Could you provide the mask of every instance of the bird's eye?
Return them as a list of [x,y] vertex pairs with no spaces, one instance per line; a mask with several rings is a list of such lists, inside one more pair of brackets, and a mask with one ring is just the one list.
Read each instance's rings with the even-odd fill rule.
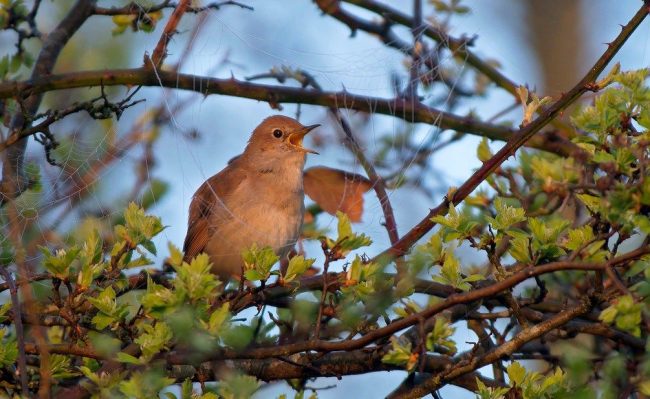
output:
[[278,129],[274,129],[276,130],[273,130],[273,136],[276,138],[280,138],[284,135],[283,134],[282,130]]

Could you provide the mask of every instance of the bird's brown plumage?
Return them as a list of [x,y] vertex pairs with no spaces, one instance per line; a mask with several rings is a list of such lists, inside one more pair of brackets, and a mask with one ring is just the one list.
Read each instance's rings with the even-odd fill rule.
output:
[[188,229],[184,245],[185,260],[189,261],[202,252],[208,253],[213,266],[213,272],[223,279],[240,276],[242,267],[241,253],[255,244],[259,247],[270,246],[280,257],[285,256],[294,245],[298,237],[304,210],[304,199],[302,175],[306,152],[312,152],[302,147],[302,137],[316,126],[305,127],[293,119],[282,116],[274,116],[264,120],[253,132],[246,148],[242,154],[233,160],[221,171],[202,184],[193,196],[189,212]]

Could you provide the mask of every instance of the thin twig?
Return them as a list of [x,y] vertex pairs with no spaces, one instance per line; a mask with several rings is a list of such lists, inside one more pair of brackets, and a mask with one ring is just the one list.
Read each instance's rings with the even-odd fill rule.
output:
[[[495,124],[484,123],[473,118],[461,116],[400,98],[392,99],[358,95],[344,91],[318,91],[301,88],[258,84],[237,80],[233,78],[222,79],[163,70],[152,71],[148,68],[96,71],[83,71],[37,78],[19,82],[0,83],[0,99],[15,97],[19,98],[29,95],[57,90],[83,87],[127,85],[135,86],[139,85],[195,91],[205,95],[212,94],[228,95],[271,102],[272,104],[287,103],[297,103],[327,106],[393,116],[401,118],[408,122],[434,124],[442,129],[448,129],[486,137],[493,140],[505,141],[513,137],[515,130]],[[525,145],[565,156],[581,152],[577,146],[553,133],[539,133]]]
[[0,267],[0,273],[9,287],[12,304],[12,311],[14,316],[14,320],[18,349],[18,371],[20,379],[22,393],[27,396],[29,395],[26,362],[24,331],[21,314],[22,315],[21,305],[19,300],[17,287],[10,273],[6,267]]
[[181,0],[172,13],[167,22],[159,40],[154,50],[150,60],[151,64],[149,66],[155,69],[161,66],[167,54],[167,45],[176,32],[176,28],[186,10],[190,4],[190,0]]
[[[253,348],[242,351],[224,350],[205,355],[204,361],[226,357],[260,359],[272,356],[286,356],[296,353],[307,351],[342,351],[358,349],[416,324],[421,320],[430,318],[457,305],[472,303],[495,295],[511,288],[533,277],[564,270],[603,270],[608,266],[618,266],[640,258],[650,252],[650,248],[646,246],[632,251],[603,263],[565,262],[561,261],[528,267],[501,280],[484,287],[461,293],[452,294],[444,300],[432,305],[421,311],[395,321],[383,327],[373,330],[362,336],[353,340],[335,341],[315,340],[299,342],[280,346]],[[185,355],[170,353],[167,357],[167,361],[171,364],[184,364],[189,361]],[[192,359],[197,360],[194,353]]]
[[458,205],[469,195],[495,170],[540,130],[549,123],[567,107],[574,102],[584,93],[598,88],[594,86],[597,78],[611,60],[648,14],[648,7],[644,4],[623,29],[581,81],[545,110],[534,120],[529,124],[523,127],[491,158],[487,161],[455,191],[450,198],[445,198],[438,206],[433,209],[415,226],[401,238],[399,242],[381,253],[375,259],[393,259],[402,256],[408,252],[412,245],[433,228],[436,224],[431,220],[434,216],[446,214],[451,203]]

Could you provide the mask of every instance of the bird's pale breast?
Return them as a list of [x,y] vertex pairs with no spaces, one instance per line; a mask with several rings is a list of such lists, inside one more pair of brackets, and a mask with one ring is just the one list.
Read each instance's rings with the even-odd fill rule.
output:
[[285,256],[294,245],[298,237],[302,222],[304,209],[304,195],[302,189],[302,170],[299,176],[282,175],[286,178],[280,180],[271,173],[264,173],[247,180],[235,191],[216,204],[217,209],[213,213],[209,227],[212,233],[205,250],[213,259],[215,272],[224,278],[240,275],[242,266],[241,253],[255,244],[259,247],[270,246],[281,257]]

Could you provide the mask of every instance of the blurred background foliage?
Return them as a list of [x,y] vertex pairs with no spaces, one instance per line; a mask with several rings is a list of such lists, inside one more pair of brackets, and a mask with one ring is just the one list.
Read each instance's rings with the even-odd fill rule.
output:
[[[84,327],[94,326],[85,338],[99,353],[114,354],[123,337],[100,332],[106,330],[134,335],[142,353],[135,356],[122,348],[121,362],[142,366],[170,347],[171,337],[186,337],[174,344],[207,351],[223,346],[242,349],[254,341],[261,344],[283,339],[281,325],[251,310],[232,322],[233,304],[224,300],[217,309],[194,306],[194,300],[219,297],[219,283],[208,273],[206,259],[196,259],[185,276],[173,245],[179,246],[186,229],[187,208],[194,189],[242,150],[251,130],[264,117],[279,112],[325,126],[310,141],[323,155],[309,158],[309,166],[323,165],[365,174],[334,117],[323,107],[267,102],[159,88],[118,86],[48,92],[39,111],[70,109],[79,103],[90,102],[88,112],[74,113],[51,125],[56,149],[30,139],[27,149],[26,172],[33,185],[15,200],[15,216],[9,206],[2,210],[4,264],[19,257],[34,271],[47,270],[58,278],[33,284],[35,301],[51,301],[53,286],[75,275],[75,290],[96,289]],[[412,44],[410,28],[395,26],[394,48],[360,29],[355,31],[323,13],[327,1],[246,1],[184,16],[170,44],[165,69],[194,74],[304,87],[389,98],[406,94],[413,69],[418,69],[421,102],[442,110],[516,127],[522,119],[521,104],[443,47],[427,41],[432,58],[413,61],[401,43]],[[626,104],[647,101],[643,76],[603,100],[594,111],[566,110],[580,130],[592,133],[581,143],[601,163],[618,163],[615,172],[604,168],[600,199],[581,198],[583,203],[565,203],[561,189],[588,179],[578,160],[533,152],[522,153],[486,183],[481,191],[456,210],[459,220],[437,219],[442,226],[410,260],[414,273],[441,264],[434,281],[466,292],[489,272],[477,266],[488,261],[489,252],[470,249],[488,223],[511,242],[510,257],[523,263],[551,261],[591,243],[602,232],[556,221],[527,222],[516,212],[542,217],[554,212],[575,222],[594,209],[631,237],[638,227],[647,235],[647,222],[625,212],[639,203],[626,192],[636,177],[631,154],[612,153],[628,145],[597,134],[607,130],[598,118],[615,107],[619,96],[633,96]],[[473,50],[518,84],[527,85],[532,93],[556,98],[576,83],[638,6],[637,2],[559,0],[439,1],[423,1],[422,19],[474,44]],[[500,143],[432,125],[407,123],[396,117],[342,110],[365,153],[387,182],[400,234],[407,232],[452,187],[468,177]],[[94,16],[68,41],[52,73],[140,67],[156,45],[171,8],[141,16]],[[628,388],[629,379],[648,393],[647,360],[637,362],[627,376],[631,355],[625,351],[605,353],[591,342],[570,348],[552,344],[552,352],[572,354],[564,359],[565,371],[547,372],[548,363],[524,359],[527,371],[516,363],[489,372],[530,391],[522,397],[552,397],[568,386],[566,374],[574,387],[592,377],[589,364],[597,358],[603,370],[597,390],[609,398]],[[333,271],[346,271],[348,284],[338,305],[341,332],[375,321],[397,302],[377,300],[387,270],[363,261],[389,246],[379,201],[369,192],[355,232],[366,234],[359,256],[332,265]],[[140,368],[128,375],[103,376],[95,359],[74,365],[68,357],[52,353],[49,360],[54,380],[83,376],[110,395],[149,397],[175,381],[155,368]],[[317,388],[337,383],[336,389],[318,391],[319,397],[359,394],[386,395],[420,364],[410,343],[394,340],[382,360],[405,371],[318,381]],[[27,15],[34,3],[3,0],[0,15],[0,73],[4,80],[27,80],[42,41],[26,36],[19,48],[10,15]],[[426,339],[426,348],[450,355],[467,350],[478,337],[472,329],[448,319],[438,319]],[[601,315],[602,320],[635,337],[641,336],[644,291],[623,296]],[[172,282],[150,282],[144,295],[116,301],[140,267],[151,264],[160,269],[166,257],[177,272]],[[330,252],[347,233],[344,217],[324,213],[308,199],[314,218],[306,230],[312,238],[327,233]],[[304,295],[273,317],[297,326],[292,334],[309,336],[308,327],[318,315],[318,303]],[[616,58],[624,71],[647,66],[648,27],[646,22]],[[49,33],[70,10],[72,2],[44,1],[35,20],[39,33]],[[243,396],[259,387],[255,378],[237,374],[224,376],[217,393],[224,397]],[[405,316],[421,310],[428,302],[404,282],[396,312]],[[329,255],[318,240],[301,242],[301,248],[321,269]],[[8,329],[5,333],[0,362],[10,368],[18,357]],[[53,326],[42,339],[58,345],[70,339],[71,332]],[[583,274],[554,274],[559,286],[574,290]],[[349,2],[345,10],[375,22],[379,16]],[[5,126],[21,106],[13,100],[2,103]],[[127,325],[141,312],[165,322]],[[289,392],[288,385],[263,388],[260,398]],[[509,387],[479,388],[481,397],[497,397]],[[410,15],[413,1],[383,2]],[[442,388],[440,395],[473,395],[453,385]],[[258,259],[254,275],[267,277],[271,266]],[[608,257],[593,247],[583,259],[601,261]],[[518,184],[520,197],[495,205],[494,196],[509,197]],[[126,2],[99,1],[102,8],[127,6]],[[292,270],[301,276],[309,266],[305,259]],[[129,106],[118,111],[106,107],[107,100]],[[173,392],[179,396],[193,389],[187,382]],[[514,294],[534,295],[532,285]],[[626,244],[631,249],[642,240],[638,235]],[[510,213],[516,221],[499,220],[499,216]],[[137,1],[138,7],[149,8],[154,2]],[[457,251],[435,240],[456,243]],[[2,312],[7,321],[11,310],[6,304]],[[556,127],[566,127],[570,118],[563,118]],[[558,298],[579,294],[557,291]],[[292,382],[300,392],[306,381]],[[616,182],[623,182],[616,190],[605,190]],[[502,233],[516,223],[519,230]],[[583,398],[594,394],[584,387]],[[35,31],[23,24],[27,36]],[[533,236],[516,235],[520,229]],[[484,219],[490,211],[495,220]],[[187,328],[202,323],[196,331]],[[558,243],[568,234],[569,242]]]

